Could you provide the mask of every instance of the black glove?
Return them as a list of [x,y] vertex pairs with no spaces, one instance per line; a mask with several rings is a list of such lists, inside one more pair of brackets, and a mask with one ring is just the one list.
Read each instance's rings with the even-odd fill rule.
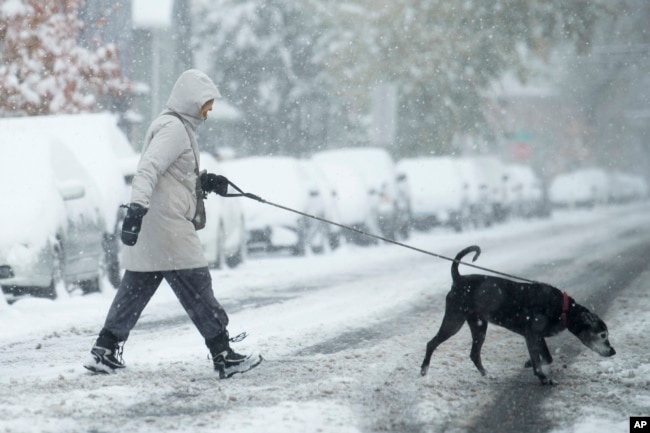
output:
[[121,240],[125,245],[132,246],[136,244],[140,230],[141,230],[142,220],[148,210],[147,208],[135,203],[131,203],[125,207],[127,208],[127,212],[123,222],[121,236]]
[[204,172],[200,174],[201,187],[206,193],[213,192],[224,197],[227,193],[229,183],[227,178],[221,175],[218,175],[211,173]]

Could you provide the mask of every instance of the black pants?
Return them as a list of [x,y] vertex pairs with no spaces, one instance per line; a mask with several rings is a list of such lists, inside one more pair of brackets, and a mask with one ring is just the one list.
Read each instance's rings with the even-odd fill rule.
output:
[[201,268],[156,272],[138,272],[126,271],[105,320],[104,328],[110,331],[121,341],[125,341],[138,320],[141,314],[164,278],[169,284],[185,310],[201,334],[206,340],[214,337],[226,329],[229,320],[225,311],[213,295],[211,276],[208,267]]

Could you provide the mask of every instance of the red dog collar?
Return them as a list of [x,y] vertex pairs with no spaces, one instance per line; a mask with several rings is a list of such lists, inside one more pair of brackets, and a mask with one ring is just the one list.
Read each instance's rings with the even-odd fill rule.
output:
[[566,328],[568,327],[568,317],[569,301],[569,297],[567,293],[563,291],[563,303],[561,317],[561,322],[563,327]]

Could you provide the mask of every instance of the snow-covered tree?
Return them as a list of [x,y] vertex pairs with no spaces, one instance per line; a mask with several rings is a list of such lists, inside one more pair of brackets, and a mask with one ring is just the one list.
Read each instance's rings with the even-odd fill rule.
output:
[[[484,118],[485,90],[506,72],[515,73],[523,80],[530,72],[530,58],[545,58],[557,45],[574,44],[581,52],[589,49],[595,23],[607,4],[606,0],[580,1],[552,0],[367,0],[307,0],[300,2],[288,0],[216,0],[207,2],[195,19],[201,29],[198,40],[208,50],[214,69],[212,73],[225,87],[225,93],[245,115],[248,138],[254,142],[268,141],[280,144],[296,138],[296,134],[302,132],[305,118],[322,120],[336,118],[336,122],[321,122],[317,128],[325,128],[317,141],[310,135],[307,145],[314,149],[322,145],[348,145],[370,140],[372,97],[374,88],[387,82],[398,88],[396,152],[405,155],[432,151],[449,152],[457,134],[492,135]],[[307,104],[302,98],[310,94]]]
[[78,36],[82,25],[78,15],[82,0],[43,1],[39,0],[0,0],[0,114],[7,116],[86,112],[98,110],[98,101],[107,97],[123,97],[131,85],[121,75],[117,49],[112,43],[88,49],[78,45]]
[[589,49],[595,23],[606,6],[605,1],[523,0],[497,0],[490,2],[475,0],[394,0],[390,2],[375,0],[350,0],[338,9],[346,24],[347,39],[356,43],[343,44],[343,50],[336,55],[348,62],[365,65],[359,75],[341,74],[343,80],[352,80],[347,86],[354,95],[348,93],[353,99],[368,98],[369,92],[360,83],[392,82],[399,87],[399,124],[396,144],[404,154],[417,154],[426,151],[449,151],[453,137],[457,134],[491,135],[483,118],[485,92],[488,86],[507,72],[515,72],[523,81],[531,72],[531,57],[544,58],[558,45],[573,44],[582,52]]
[[324,142],[327,123],[332,121],[330,115],[334,110],[329,109],[332,95],[327,87],[323,73],[327,69],[318,63],[319,35],[324,26],[322,16],[312,10],[315,1],[298,2],[291,0],[252,0],[245,2],[234,0],[215,0],[205,4],[195,18],[197,41],[211,66],[210,73],[218,84],[224,97],[244,113],[243,125],[240,129],[241,142],[236,144],[247,146],[249,152],[266,152],[301,153]]

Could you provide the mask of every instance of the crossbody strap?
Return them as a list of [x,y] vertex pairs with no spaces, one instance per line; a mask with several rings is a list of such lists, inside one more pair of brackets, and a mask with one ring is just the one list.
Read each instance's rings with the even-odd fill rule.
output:
[[189,131],[185,122],[179,114],[175,112],[167,112],[162,115],[170,115],[175,117],[179,119],[185,128],[189,138],[191,147],[194,155],[196,164],[195,171],[196,174],[199,175],[199,161],[197,151],[198,153],[198,145],[193,138]]
[[189,130],[185,122],[179,114],[175,112],[168,112],[164,115],[170,115],[178,118],[184,126],[189,138],[191,147],[194,155],[196,164],[195,168],[195,172],[197,176],[195,190],[197,199],[195,216],[193,217],[192,222],[196,230],[200,230],[204,228],[206,223],[206,215],[203,200],[207,197],[207,193],[202,188],[199,169],[198,149],[198,145]]

